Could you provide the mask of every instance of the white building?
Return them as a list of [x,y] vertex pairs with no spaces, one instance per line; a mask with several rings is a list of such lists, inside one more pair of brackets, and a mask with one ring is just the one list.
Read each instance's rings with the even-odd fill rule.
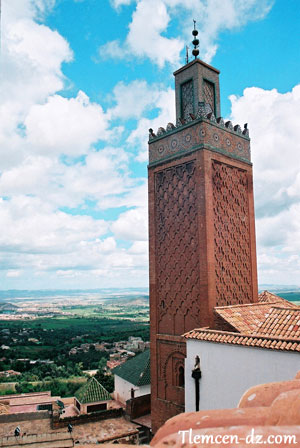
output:
[[132,397],[132,388],[134,393],[135,398],[146,395],[151,394],[150,377],[150,350],[147,350],[142,353],[127,361],[113,370],[115,384],[114,391],[114,399],[119,401],[124,404]]
[[[212,409],[232,408],[236,407],[242,394],[251,387],[257,384],[287,380],[296,375],[300,368],[300,307],[292,307],[272,304],[269,311],[261,322],[257,324],[256,329],[246,332],[235,332],[207,329],[196,329],[185,334],[187,346],[187,355],[185,363],[185,412],[196,411],[196,380],[191,376],[196,356],[200,357],[201,370],[199,410]],[[259,303],[251,306],[244,305],[242,310],[241,306],[232,306],[227,308],[231,310],[230,324],[240,326],[243,319],[247,325],[254,322],[253,318],[256,314]],[[252,322],[249,316],[249,310],[251,310]],[[224,308],[222,312],[224,317]]]

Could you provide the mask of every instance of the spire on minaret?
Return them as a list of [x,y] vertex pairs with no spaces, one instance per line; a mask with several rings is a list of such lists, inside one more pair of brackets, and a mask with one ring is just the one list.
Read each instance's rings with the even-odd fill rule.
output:
[[193,49],[192,53],[194,56],[196,60],[199,53],[199,48],[198,50],[199,43],[199,39],[197,38],[198,32],[198,30],[196,28],[196,20],[193,20],[194,24],[194,30],[193,28],[192,34],[194,37],[192,44],[194,45],[194,49]]

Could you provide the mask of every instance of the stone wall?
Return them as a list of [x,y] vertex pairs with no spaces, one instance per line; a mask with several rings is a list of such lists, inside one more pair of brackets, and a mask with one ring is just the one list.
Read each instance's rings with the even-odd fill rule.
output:
[[126,414],[130,416],[131,420],[149,414],[151,411],[151,394],[150,394],[138,397],[126,401]]
[[14,414],[0,415],[0,437],[8,436],[13,435],[15,430],[16,426],[20,426],[22,433],[31,434],[47,433],[47,432],[51,431],[50,418],[48,411],[39,411],[41,412],[25,413]]
[[54,417],[52,420],[52,429],[62,428],[66,428],[70,422],[73,425],[77,425],[95,422],[112,418],[116,418],[121,417],[124,413],[123,408],[114,409],[87,414],[72,416],[73,417],[58,418]]
[[50,434],[43,434],[27,436],[16,437],[12,436],[0,438],[0,447],[7,448],[18,448],[21,446],[27,448],[70,448],[74,446],[73,440],[69,433],[52,433]]

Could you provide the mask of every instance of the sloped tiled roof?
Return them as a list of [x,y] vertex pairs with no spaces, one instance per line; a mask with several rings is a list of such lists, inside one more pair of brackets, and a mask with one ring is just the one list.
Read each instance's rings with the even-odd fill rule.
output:
[[285,307],[298,308],[298,306],[294,303],[287,300],[275,294],[268,291],[264,291],[258,295],[258,299],[259,303],[273,303],[281,305]]
[[271,308],[269,315],[266,318],[258,327],[256,333],[264,335],[278,336],[286,338],[296,338],[300,340],[300,307],[294,308],[284,308],[276,306]]
[[78,390],[75,394],[76,399],[82,404],[98,402],[103,401],[111,400],[111,397],[108,391],[94,378],[91,379]]
[[263,322],[268,315],[270,311],[271,305],[270,303],[252,303],[250,304],[239,305],[235,305],[220,307],[215,307],[214,309],[216,313],[233,327],[240,333],[251,333],[256,330],[259,325]]
[[201,328],[199,329],[195,329],[188,332],[183,335],[186,339],[194,339],[211,342],[246,346],[257,347],[276,350],[293,351],[300,352],[300,339],[294,338],[275,337],[257,334],[256,335],[235,333],[231,332],[205,329]]
[[[249,434],[259,434],[261,445],[270,446],[269,440],[275,441],[276,448],[296,448],[300,442],[300,415],[299,411],[300,401],[300,383],[298,374],[294,380],[275,382],[253,386],[244,393],[237,408],[200,410],[196,412],[182,413],[168,420],[156,433],[150,444],[151,448],[193,448],[197,446],[201,448],[213,448],[217,445],[221,448],[226,448],[230,446],[237,446],[244,448],[255,446],[255,442],[249,444]],[[239,440],[228,445],[228,435],[233,435]],[[191,435],[183,440],[183,433]],[[216,437],[220,438],[218,443]]]
[[127,361],[123,364],[119,366],[112,370],[112,373],[122,378],[127,381],[136,386],[141,386],[150,384],[150,350],[148,349],[142,353]]

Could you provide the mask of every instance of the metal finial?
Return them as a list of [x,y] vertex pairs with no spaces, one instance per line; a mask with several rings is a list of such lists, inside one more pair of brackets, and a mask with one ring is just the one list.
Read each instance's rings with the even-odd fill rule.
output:
[[198,50],[199,43],[199,39],[197,38],[198,32],[198,30],[196,28],[196,20],[193,19],[194,24],[194,28],[192,32],[192,34],[194,37],[192,44],[194,45],[194,49],[193,49],[192,53],[194,56],[196,60],[199,53],[199,48]]
[[186,64],[190,63],[189,62],[189,48],[190,47],[186,46]]

